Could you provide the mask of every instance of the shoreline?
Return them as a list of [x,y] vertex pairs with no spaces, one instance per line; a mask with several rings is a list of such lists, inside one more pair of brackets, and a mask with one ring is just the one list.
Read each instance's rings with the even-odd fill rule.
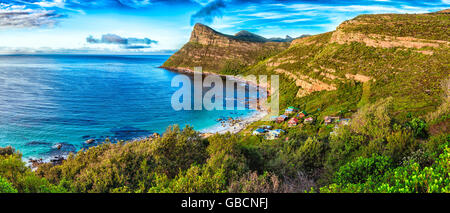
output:
[[[201,72],[201,74],[206,75],[216,75],[234,80],[238,82],[250,85],[258,88],[263,89],[267,96],[257,99],[257,106],[255,112],[240,118],[238,122],[232,125],[226,123],[227,126],[221,128],[219,124],[198,131],[206,137],[208,137],[214,134],[224,134],[228,132],[234,134],[238,133],[246,128],[246,127],[254,122],[258,121],[269,115],[269,111],[267,107],[259,104],[263,99],[264,103],[270,91],[265,87],[262,86],[256,82],[250,81],[247,79],[231,75],[220,74],[211,72]],[[180,73],[191,74],[200,73],[195,71],[188,68],[176,67],[167,67],[161,66],[157,68],[165,69],[169,71]]]
[[[244,78],[239,78],[238,76],[223,74],[216,73],[212,72],[202,71],[201,73],[205,75],[216,75],[238,81],[243,83],[247,83],[254,86],[259,87],[265,90],[265,92],[270,92],[267,87],[265,87],[256,82],[254,82]],[[157,68],[159,68],[174,72],[181,73],[191,74],[200,73],[188,68],[178,67],[167,67],[161,66]]]
[[[247,84],[250,86],[258,87],[266,92],[266,96],[257,98],[258,105],[254,111],[240,117],[238,117],[232,120],[224,120],[224,123],[218,123],[209,127],[197,130],[205,138],[210,136],[214,134],[223,134],[228,133],[235,134],[240,132],[245,129],[249,125],[266,117],[269,113],[267,107],[258,104],[262,101],[266,100],[268,90],[264,87],[256,83],[243,78],[240,78],[236,76],[220,74],[209,72],[202,72],[203,75],[217,75],[223,77],[228,78],[237,82]],[[69,154],[64,155],[56,155],[43,157],[43,156],[36,157],[30,156],[24,159],[26,165],[33,168],[32,164],[29,160],[37,160],[42,159],[42,161],[46,163],[50,163],[53,158],[58,157],[62,157],[65,159]],[[193,74],[197,72],[189,69],[179,68],[157,67],[159,68],[178,73]],[[143,138],[137,138],[129,141],[136,141]],[[78,150],[72,153],[76,153],[80,150]]]

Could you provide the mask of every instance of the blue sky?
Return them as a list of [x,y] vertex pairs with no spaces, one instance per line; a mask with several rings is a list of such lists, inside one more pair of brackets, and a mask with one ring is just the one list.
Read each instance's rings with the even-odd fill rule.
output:
[[172,52],[182,46],[189,38],[193,25],[198,22],[206,24],[219,31],[229,34],[233,34],[241,30],[247,30],[268,37],[283,37],[287,36],[296,37],[305,34],[317,34],[333,30],[343,21],[354,17],[360,14],[387,13],[425,13],[450,8],[450,0],[432,0],[426,1],[404,0],[348,0],[342,1],[308,0],[298,1],[280,0],[144,0],[0,0],[0,53],[6,54],[17,53],[133,53]]

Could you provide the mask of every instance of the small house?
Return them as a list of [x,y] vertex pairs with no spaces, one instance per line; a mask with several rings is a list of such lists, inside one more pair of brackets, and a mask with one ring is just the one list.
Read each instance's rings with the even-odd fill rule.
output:
[[314,119],[311,117],[309,117],[305,119],[304,122],[306,124],[310,124],[314,122]]
[[288,126],[291,127],[296,126],[298,123],[298,119],[294,117],[295,118],[291,118],[288,122]]
[[277,119],[277,123],[281,123],[285,121],[288,117],[289,116],[284,115],[280,115]]
[[288,115],[294,113],[296,113],[298,110],[299,109],[292,106],[291,106],[289,107],[285,110],[285,114]]
[[270,121],[277,121],[277,120],[279,116],[271,116],[270,119]]
[[326,125],[331,124],[339,120],[339,117],[325,116],[324,121],[324,122]]
[[307,115],[306,111],[301,111],[297,116],[297,117],[302,118],[306,117],[308,114]]
[[257,129],[255,129],[252,134],[255,135],[261,135],[265,133],[267,131],[265,129],[259,128]]
[[281,129],[278,129],[274,130],[270,130],[266,136],[266,139],[272,140],[280,137],[282,133],[286,132],[285,131]]

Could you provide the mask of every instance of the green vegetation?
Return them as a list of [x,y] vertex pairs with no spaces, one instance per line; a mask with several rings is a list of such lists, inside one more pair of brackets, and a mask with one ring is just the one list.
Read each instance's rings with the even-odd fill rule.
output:
[[32,172],[30,168],[25,165],[21,158],[21,154],[17,152],[11,147],[7,147],[5,148],[0,148],[0,192],[38,193],[58,193],[67,192],[64,188],[58,185],[51,184],[47,179],[40,177],[33,172]]
[[394,168],[388,157],[375,156],[370,158],[366,158],[360,157],[355,161],[347,164],[339,169],[335,176],[335,183],[320,189],[321,192],[360,192],[383,193],[412,193],[416,192],[423,193],[450,193],[449,165],[450,159],[450,148],[446,147],[444,151],[432,166],[421,167],[417,162],[409,162],[404,166]]
[[227,134],[201,138],[199,133],[187,126],[182,130],[176,126],[169,128],[161,138],[116,144],[108,143],[85,150],[71,156],[61,165],[54,166],[49,163],[40,165],[36,172],[31,172],[20,159],[20,154],[9,148],[1,150],[0,164],[1,190],[8,192],[176,192],[303,192],[308,191],[331,192],[448,192],[449,183],[450,134],[424,136],[413,134],[418,131],[410,126],[417,118],[401,123],[389,119],[392,99],[386,99],[365,106],[358,110],[350,126],[341,126],[337,130],[337,134],[329,135],[329,127],[320,122],[299,127],[286,128],[289,133],[278,139],[269,141],[257,136],[251,136],[244,133],[236,135]]
[[450,39],[448,32],[448,24],[450,20],[449,14],[431,13],[429,14],[391,14],[369,15],[361,15],[351,20],[349,24],[345,26],[344,31],[349,32],[360,32],[366,34],[377,34],[401,37],[413,37],[422,39],[439,40],[449,41]]

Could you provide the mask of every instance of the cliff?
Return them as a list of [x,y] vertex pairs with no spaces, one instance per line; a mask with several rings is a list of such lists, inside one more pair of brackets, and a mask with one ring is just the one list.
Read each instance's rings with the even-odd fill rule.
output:
[[255,63],[263,59],[276,54],[289,47],[289,42],[273,42],[260,36],[244,31],[239,32],[235,36],[223,34],[214,30],[207,26],[202,24],[196,24],[193,29],[189,42],[167,60],[162,67],[169,68],[180,68],[193,69],[193,67],[200,66],[206,71],[212,71],[217,72],[231,65],[247,66]]

